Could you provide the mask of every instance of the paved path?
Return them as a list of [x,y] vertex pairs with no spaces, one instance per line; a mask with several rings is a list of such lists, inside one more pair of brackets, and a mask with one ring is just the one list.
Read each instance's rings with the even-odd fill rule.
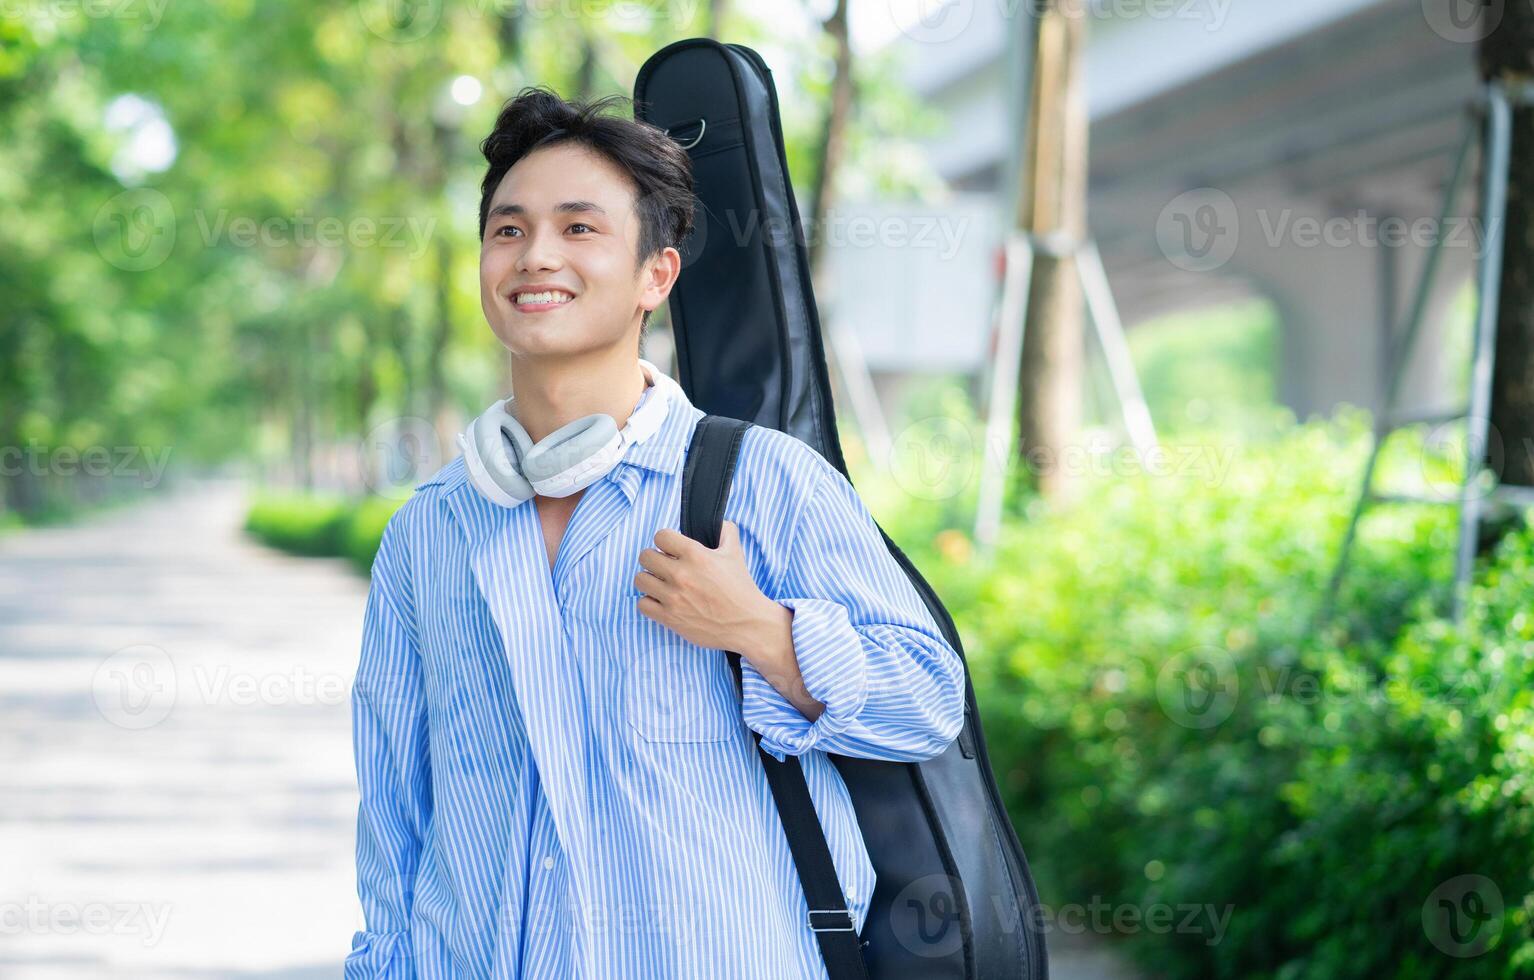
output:
[[290,558],[245,540],[239,530],[245,504],[239,486],[219,482],[97,516],[75,526],[0,534],[0,977],[10,978],[157,977],[336,977],[360,917],[353,879],[355,792],[347,696],[356,661],[367,582],[341,561]]
[[[246,498],[236,483],[203,483],[67,527],[0,534],[0,975],[10,980],[69,978],[336,978],[360,918],[353,863],[356,792],[350,750],[348,693],[356,662],[367,581],[341,560],[292,558],[254,544],[240,533]],[[1098,947],[1059,935],[1051,937],[1054,980],[1128,978]]]

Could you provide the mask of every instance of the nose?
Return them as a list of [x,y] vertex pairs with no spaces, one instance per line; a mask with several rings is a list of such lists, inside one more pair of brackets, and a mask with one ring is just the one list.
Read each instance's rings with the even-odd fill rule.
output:
[[550,236],[539,226],[525,236],[525,244],[516,262],[516,268],[519,273],[525,273],[531,270],[541,270],[558,269],[560,264],[557,247],[549,241]]

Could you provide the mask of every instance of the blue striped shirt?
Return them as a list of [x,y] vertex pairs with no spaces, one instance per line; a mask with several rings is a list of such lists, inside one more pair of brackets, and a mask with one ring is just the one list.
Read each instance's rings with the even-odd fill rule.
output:
[[372,567],[359,664],[352,692],[353,740],[360,792],[355,857],[365,927],[353,936],[346,977],[625,978],[822,977],[826,975],[777,810],[747,725],[776,758],[798,755],[857,928],[862,931],[875,878],[847,789],[826,753],[914,762],[939,755],[959,733],[964,705],[964,668],[848,481],[814,450],[792,436],[760,425],[745,433],[724,517],[736,523],[750,572],[763,593],[793,610],[791,633],[806,689],[827,707],[812,724],[743,657],[743,699],[724,652],[692,644],[637,610],[639,557],[660,528],[678,528],[682,466],[699,411],[678,387],[650,386],[642,398],[671,397],[663,425],[583,493],[550,569],[536,506],[492,504],[474,491],[460,456],[422,484],[389,521]]

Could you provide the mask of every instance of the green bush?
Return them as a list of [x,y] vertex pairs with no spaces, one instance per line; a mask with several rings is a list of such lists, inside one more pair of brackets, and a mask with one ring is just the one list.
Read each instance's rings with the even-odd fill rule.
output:
[[247,515],[245,528],[262,541],[274,547],[297,554],[315,557],[345,557],[363,572],[369,571],[387,522],[402,502],[375,497],[353,500],[330,495],[290,494],[265,494],[253,504]]
[[[1090,481],[1076,501],[1054,510],[1019,502],[1029,519],[1007,522],[992,560],[974,560],[962,531],[907,537],[922,521],[897,515],[886,525],[942,593],[962,633],[998,779],[1050,908],[1098,902],[1141,919],[1128,948],[1165,977],[1519,977],[1534,967],[1530,939],[1534,718],[1529,706],[1534,623],[1524,609],[1534,578],[1534,535],[1515,531],[1484,563],[1465,624],[1456,627],[1440,617],[1452,573],[1456,513],[1450,507],[1392,505],[1368,513],[1329,627],[1315,622],[1358,487],[1368,432],[1365,418],[1348,415],[1293,428],[1271,444],[1243,447],[1224,470],[1212,463],[1177,476],[1120,476]],[[1489,950],[1456,945],[1441,929],[1454,888],[1477,874],[1500,892],[1501,918],[1483,922],[1479,937],[1498,936]],[[1382,462],[1386,483],[1418,490],[1447,486],[1455,468],[1407,432],[1392,440]],[[1496,894],[1482,883],[1461,912],[1496,907]],[[1151,911],[1171,906],[1171,927],[1151,928]]]
[[376,497],[370,497],[356,504],[352,510],[344,531],[342,551],[360,570],[366,572],[370,570],[386,525],[403,502]]
[[268,493],[257,499],[247,513],[245,529],[262,541],[279,549],[306,556],[341,556],[354,504],[341,497],[295,493],[287,494]]

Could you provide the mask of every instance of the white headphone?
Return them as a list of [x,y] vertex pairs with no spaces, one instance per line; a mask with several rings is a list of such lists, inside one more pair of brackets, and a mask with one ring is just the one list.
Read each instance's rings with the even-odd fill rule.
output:
[[651,381],[621,431],[612,415],[597,412],[566,424],[535,443],[511,412],[515,397],[494,402],[458,436],[471,482],[487,500],[509,508],[535,495],[566,497],[598,481],[622,459],[629,446],[643,441],[659,430],[678,384],[642,357],[639,363]]

